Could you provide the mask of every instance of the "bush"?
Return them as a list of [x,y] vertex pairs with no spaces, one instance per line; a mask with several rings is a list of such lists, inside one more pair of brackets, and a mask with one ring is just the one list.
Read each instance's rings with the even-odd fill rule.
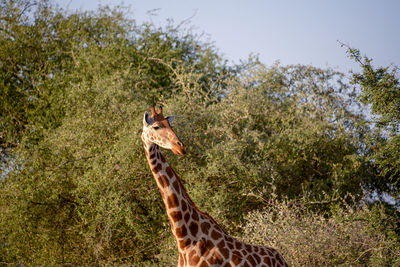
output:
[[280,250],[286,261],[292,266],[398,266],[400,262],[400,248],[399,239],[400,215],[398,211],[393,212],[393,208],[381,203],[377,203],[371,206],[364,203],[360,205],[354,203],[350,206],[344,202],[334,205],[330,214],[313,211],[310,207],[319,203],[296,202],[272,200],[264,210],[249,213],[246,217],[246,222],[243,226],[243,239],[251,243],[256,243],[274,247]]

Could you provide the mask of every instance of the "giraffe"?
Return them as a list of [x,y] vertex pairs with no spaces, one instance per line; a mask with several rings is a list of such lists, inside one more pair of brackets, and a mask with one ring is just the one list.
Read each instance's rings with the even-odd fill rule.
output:
[[151,107],[151,117],[146,111],[143,121],[142,139],[147,160],[160,192],[166,209],[172,232],[175,238],[179,254],[178,267],[200,266],[204,267],[217,266],[287,266],[283,258],[277,250],[263,246],[247,244],[236,239],[227,234],[210,215],[199,210],[189,196],[180,179],[166,160],[161,152],[160,147],[171,149],[177,156],[186,154],[184,145],[171,128],[171,123],[174,117],[170,116],[164,117],[161,106],[156,113],[155,107]]

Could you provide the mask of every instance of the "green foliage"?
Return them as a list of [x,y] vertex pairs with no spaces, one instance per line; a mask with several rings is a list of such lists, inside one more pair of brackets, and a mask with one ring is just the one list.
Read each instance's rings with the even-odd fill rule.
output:
[[390,71],[390,67],[383,67],[375,68],[372,64],[372,59],[365,56],[361,58],[360,51],[356,49],[348,48],[348,53],[350,57],[360,64],[363,73],[353,73],[353,78],[352,83],[360,85],[362,90],[360,97],[361,101],[366,104],[371,104],[372,112],[380,115],[379,122],[383,125],[389,125],[393,127],[393,131],[399,131],[400,123],[400,86],[397,74],[398,67],[393,67]]
[[[265,209],[249,213],[246,217],[246,223],[243,227],[243,237],[247,242],[262,244],[280,249],[286,261],[292,266],[398,266],[400,262],[400,248],[398,240],[398,234],[400,218],[399,212],[381,203],[377,203],[372,206],[365,204],[359,205],[355,203],[350,206],[345,202],[335,201],[331,213],[321,213],[313,211],[310,207],[323,203],[302,201],[298,202],[271,200]],[[327,199],[325,201],[332,202]]]
[[[233,231],[237,230],[232,221],[240,221],[245,213],[263,205],[263,200],[272,196],[296,198],[304,194],[320,199],[327,195],[335,197],[349,193],[360,194],[362,190],[361,184],[371,185],[372,170],[361,153],[362,137],[367,129],[362,126],[363,120],[361,116],[350,112],[344,96],[346,87],[341,81],[342,75],[329,70],[324,70],[303,66],[280,67],[276,66],[269,68],[256,64],[249,64],[243,79],[232,79],[227,88],[235,88],[225,91],[224,98],[214,104],[203,105],[205,97],[201,94],[193,96],[193,89],[185,89],[187,94],[177,96],[168,103],[175,106],[179,117],[176,121],[181,139],[190,144],[188,148],[190,157],[186,158],[184,164],[173,162],[173,164],[188,184],[189,192],[197,203]],[[187,98],[188,93],[192,98]]]
[[345,93],[348,88],[342,82],[342,75],[333,71],[304,66],[274,67],[266,70],[262,65],[260,68],[252,69],[245,81],[234,86],[235,90],[229,93],[221,103],[220,124],[214,135],[225,138],[216,149],[230,157],[231,168],[241,173],[240,177],[246,177],[254,182],[243,186],[258,188],[269,187],[263,194],[264,198],[273,193],[294,198],[304,191],[311,192],[317,196],[325,192],[331,195],[338,193],[342,196],[345,192],[360,193],[360,182],[366,182],[364,172],[368,171],[368,165],[356,151],[361,150],[360,138],[367,129],[362,127],[363,118],[359,115],[349,112],[349,107],[345,100]]
[[[137,263],[154,262],[158,247],[154,246],[165,229],[166,219],[153,180],[144,160],[140,138],[143,112],[153,103],[179,92],[178,85],[172,83],[173,69],[166,63],[196,65],[195,72],[212,77],[226,72],[217,55],[213,54],[211,46],[197,42],[196,37],[188,33],[181,35],[176,28],[157,29],[150,25],[134,26],[134,21],[125,19],[121,11],[104,8],[95,13],[79,13],[69,14],[53,8],[46,2],[40,2],[30,17],[22,12],[29,2],[2,2],[5,8],[1,10],[10,15],[4,22],[4,29],[9,35],[4,34],[2,55],[13,64],[2,64],[2,80],[9,87],[2,87],[2,150],[10,153],[1,157],[5,162],[1,188],[1,262],[22,263],[27,266],[48,265],[77,265]],[[201,82],[203,88],[210,87]]]
[[[63,95],[73,81],[75,83],[83,80],[90,82],[98,75],[111,72],[117,69],[125,71],[123,87],[132,89],[138,101],[157,103],[161,97],[169,97],[179,89],[170,79],[172,71],[164,62],[170,62],[174,65],[181,64],[194,65],[196,72],[209,77],[230,72],[224,64],[218,64],[221,60],[210,45],[198,41],[196,36],[189,33],[182,33],[171,25],[163,29],[147,24],[136,27],[135,21],[126,19],[124,13],[117,9],[102,8],[96,13],[90,12],[69,14],[54,8],[45,0],[36,5],[28,1],[5,1],[1,3],[0,69],[0,91],[1,114],[0,143],[2,153],[18,145],[24,137],[29,145],[36,142],[42,138],[43,130],[59,126],[64,110]],[[209,88],[208,84],[202,83],[202,89]]]
[[384,191],[389,192],[395,199],[399,200],[400,178],[400,116],[400,85],[398,77],[398,66],[393,66],[392,68],[386,67],[375,68],[372,64],[372,60],[366,56],[362,57],[359,50],[346,46],[349,57],[353,59],[361,65],[362,73],[353,73],[353,78],[351,82],[359,86],[361,90],[359,98],[364,104],[369,104],[373,114],[377,116],[375,121],[376,125],[380,131],[379,134],[371,135],[371,140],[369,145],[373,148],[374,152],[371,156],[371,160],[374,161],[380,174],[387,186]]
[[[379,135],[363,116],[354,111],[355,96],[341,73],[309,66],[263,66],[255,58],[236,66],[229,66],[211,45],[189,31],[172,25],[160,29],[149,23],[138,25],[119,9],[101,8],[95,12],[69,13],[53,7],[46,0],[32,6],[29,1],[3,1],[1,5],[0,66],[1,113],[0,122],[2,163],[0,190],[0,260],[1,264],[32,266],[52,265],[167,266],[175,265],[177,256],[164,208],[154,181],[146,163],[140,138],[143,113],[152,105],[162,103],[165,114],[177,114],[173,127],[186,145],[189,154],[181,159],[166,151],[166,157],[182,179],[193,199],[201,209],[207,211],[230,232],[237,235],[254,226],[239,227],[247,215],[260,213],[271,198],[276,202],[277,211],[288,212],[284,199],[301,202],[304,197],[320,202],[327,198],[334,200],[349,194],[358,196],[366,188],[385,191],[388,179],[380,174],[368,158],[372,153],[368,133]],[[385,222],[379,209],[367,208],[362,214],[374,217],[371,243],[375,244],[375,235],[383,234],[397,248],[399,233],[379,226]],[[321,212],[335,222],[346,212],[328,213],[332,205],[315,205],[311,212]],[[336,262],[343,261],[342,254],[338,255]],[[394,212],[387,210],[389,221]],[[388,253],[391,260],[395,254]],[[361,251],[354,249],[354,255]]]

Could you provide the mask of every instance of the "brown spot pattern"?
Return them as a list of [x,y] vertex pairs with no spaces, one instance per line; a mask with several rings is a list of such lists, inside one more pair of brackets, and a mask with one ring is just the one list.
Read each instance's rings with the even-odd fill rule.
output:
[[177,180],[176,179],[173,183],[173,188],[174,188],[176,193],[179,194],[180,194],[180,188],[179,184]]
[[201,256],[206,257],[214,247],[214,244],[209,240],[207,240],[204,238],[199,241],[198,241],[197,245],[199,250],[200,255],[203,255]]
[[189,229],[192,236],[194,237],[196,236],[198,231],[198,227],[197,223],[193,222],[189,225]]
[[160,186],[164,188],[169,186],[169,182],[168,178],[163,175],[160,175],[158,179]]
[[166,167],[166,172],[168,176],[172,178],[174,175],[174,173],[171,167],[169,166]]
[[220,248],[220,251],[226,260],[229,256],[229,250],[226,248]]
[[[180,211],[172,211],[168,213],[172,229],[177,239],[178,246],[182,251],[190,247],[185,253],[179,253],[179,265],[182,266],[187,264],[208,267],[211,265],[224,266],[231,266],[231,264],[250,267],[262,264],[270,266],[286,266],[285,262],[281,255],[274,249],[251,245],[240,242],[227,235],[211,218],[207,221],[200,224],[200,220],[206,219],[191,200],[186,198],[185,188],[156,145],[150,146],[148,150],[145,143],[145,153],[153,173],[160,187],[160,191],[163,198],[168,209],[180,207]],[[198,251],[192,246],[196,245],[196,241],[189,238],[184,239],[189,233],[196,238],[199,232],[209,236],[197,242]],[[169,187],[176,193],[167,196],[162,188]],[[182,220],[184,220],[180,227],[172,227]],[[165,176],[158,173],[165,167]],[[180,202],[178,196],[183,195],[183,198]],[[218,244],[214,244],[211,240],[216,241],[218,240]],[[160,140],[159,136],[155,136],[156,140]],[[169,179],[176,177],[175,181]],[[189,250],[190,254],[186,254]]]
[[230,242],[233,242],[233,238],[229,236],[225,236],[226,240]]
[[191,240],[189,239],[183,239],[185,240],[180,240],[179,242],[179,246],[182,250],[184,249],[191,244]]
[[203,255],[205,253],[206,249],[206,243],[207,241],[205,239],[201,239],[197,244],[197,245],[199,249],[200,254]]
[[241,261],[241,256],[237,254],[237,251],[233,251],[232,256],[232,258],[231,259],[234,264],[239,264]]
[[166,161],[164,156],[160,153],[160,158],[162,162],[163,163],[167,162]]
[[201,224],[201,229],[204,234],[208,235],[209,231],[211,225],[209,223],[205,222]]
[[277,259],[280,265],[283,265],[283,257],[282,259],[281,255],[278,254],[277,257]]
[[211,234],[211,237],[215,240],[217,240],[221,238],[222,237],[221,233],[218,232],[214,229]]
[[160,170],[161,172],[162,166],[159,162],[152,170],[153,173],[158,173]]
[[199,219],[199,218],[198,214],[196,210],[193,210],[192,213],[192,219],[196,221],[200,220]]
[[186,201],[182,199],[181,202],[181,207],[183,212],[185,212],[187,210],[187,206]]
[[175,230],[176,235],[178,238],[182,238],[186,236],[187,234],[187,230],[185,225],[180,226],[182,227],[177,227]]
[[234,250],[232,253],[232,254],[238,256],[236,257],[242,258],[242,256],[243,256],[241,252],[237,250]]
[[189,254],[188,258],[190,259],[188,261],[190,265],[195,265],[199,262],[200,258],[199,257],[193,249]]
[[245,244],[245,249],[250,252],[252,251],[252,249],[251,245],[247,244]]
[[221,249],[225,247],[225,241],[222,239],[217,245],[218,248]]
[[212,256],[208,259],[208,262],[211,264],[222,264],[223,262],[222,256],[217,252],[219,251],[215,251]]
[[256,264],[256,263],[253,257],[251,256],[253,255],[248,255],[247,258],[248,262],[252,265],[250,266],[255,266]]
[[264,249],[260,248],[259,251],[260,251],[259,254],[263,256],[267,255],[267,254]]
[[261,261],[261,258],[256,254],[253,254],[255,260],[258,265]]
[[175,222],[175,223],[181,220],[182,218],[182,213],[179,211],[173,211],[169,213],[169,215],[173,222]]
[[177,207],[179,204],[179,202],[177,196],[175,194],[171,194],[173,195],[168,196],[167,200],[167,204],[169,209]]
[[237,249],[241,249],[242,247],[242,243],[238,241],[235,241],[235,245]]
[[184,219],[186,223],[188,223],[190,219],[190,217],[189,213],[187,213],[184,215]]

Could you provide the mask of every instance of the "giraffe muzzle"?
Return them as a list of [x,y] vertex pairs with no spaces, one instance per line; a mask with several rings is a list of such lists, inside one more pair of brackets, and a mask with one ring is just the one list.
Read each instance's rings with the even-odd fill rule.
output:
[[175,145],[171,147],[173,148],[171,149],[174,154],[179,155],[185,155],[186,153],[183,143],[179,141],[177,141]]

